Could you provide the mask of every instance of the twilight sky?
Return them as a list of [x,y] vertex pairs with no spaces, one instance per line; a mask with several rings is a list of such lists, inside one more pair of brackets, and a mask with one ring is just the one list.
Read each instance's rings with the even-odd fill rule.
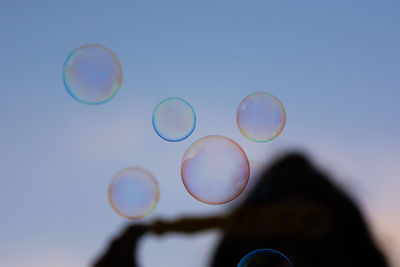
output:
[[[147,220],[222,212],[243,200],[243,195],[228,205],[208,206],[193,199],[184,189],[179,174],[181,157],[188,146],[197,139],[210,134],[225,135],[235,140],[243,147],[250,161],[253,181],[256,173],[277,156],[292,150],[304,151],[358,201],[369,221],[374,234],[394,264],[400,265],[400,215],[399,211],[400,167],[400,89],[400,1],[323,1],[223,0],[157,0],[19,1],[3,0],[0,4],[0,102],[0,212],[0,265],[10,267],[72,267],[87,266],[101,252],[108,240],[128,221],[118,216],[107,202],[107,188],[111,178],[120,169],[131,166],[140,166],[152,172],[159,180],[161,192],[160,203]],[[74,48],[87,43],[97,43],[109,47],[121,61],[124,77],[121,90],[110,102],[96,106],[80,104],[67,94],[62,81],[62,67],[67,56]],[[278,96],[287,110],[287,124],[280,137],[266,144],[253,143],[240,134],[235,121],[236,108],[244,97],[256,91],[266,91]],[[177,235],[147,238],[140,246],[140,257],[145,267],[165,266],[166,262],[178,267],[205,267],[218,236],[214,231],[192,237]],[[180,143],[169,143],[158,137],[152,128],[151,115],[156,104],[167,97],[181,97],[190,102],[195,109],[198,121],[194,134]]]

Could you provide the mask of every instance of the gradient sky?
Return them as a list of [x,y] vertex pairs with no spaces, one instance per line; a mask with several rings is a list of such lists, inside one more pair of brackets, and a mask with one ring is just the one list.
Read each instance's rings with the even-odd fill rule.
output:
[[[399,210],[400,168],[400,89],[400,1],[352,1],[178,0],[16,1],[2,0],[0,4],[0,102],[0,212],[0,265],[10,267],[72,267],[87,266],[102,250],[109,239],[128,221],[118,216],[109,205],[106,191],[111,178],[118,170],[130,166],[139,166],[149,170],[160,180],[161,196],[159,205],[145,221],[159,217],[174,218],[185,214],[198,215],[229,210],[229,206],[208,206],[193,199],[184,189],[179,174],[181,157],[188,146],[200,137],[212,134],[226,135],[237,141],[248,154],[253,175],[272,159],[288,150],[297,149],[304,151],[323,168],[359,202],[377,238],[393,262],[400,266],[400,214]],[[69,96],[62,82],[62,68],[65,58],[75,48],[86,43],[97,43],[109,47],[119,58],[123,67],[124,79],[120,92],[109,102],[95,107],[79,103]],[[277,96],[286,107],[287,125],[280,137],[267,144],[253,143],[241,135],[235,124],[235,111],[242,98],[255,91],[267,91]],[[217,233],[209,232],[193,237],[177,235],[147,238],[140,246],[140,258],[145,267],[171,266],[184,267],[204,267],[218,237]],[[194,106],[198,120],[195,131],[189,138],[179,143],[169,143],[158,137],[152,129],[151,116],[155,104],[168,97],[182,97]],[[239,197],[232,205],[239,204],[243,197]]]

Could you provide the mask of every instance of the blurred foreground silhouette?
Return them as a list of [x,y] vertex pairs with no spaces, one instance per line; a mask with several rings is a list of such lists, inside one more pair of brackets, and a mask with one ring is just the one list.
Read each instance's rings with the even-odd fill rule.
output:
[[[223,236],[213,258],[210,263],[212,267],[236,267],[242,258],[248,253],[254,250],[268,248],[279,251],[286,255],[296,267],[355,267],[359,266],[384,267],[388,266],[384,257],[370,235],[367,225],[360,211],[351,198],[334,185],[326,176],[314,168],[302,155],[292,154],[280,159],[267,170],[242,205],[224,217],[192,218],[183,218],[172,222],[168,222],[160,220],[148,225],[140,224],[134,224],[128,227],[110,243],[109,247],[99,259],[94,263],[93,267],[139,267],[135,255],[137,241],[147,232],[162,234],[174,232],[192,233],[216,228],[223,232]],[[172,266],[173,259],[170,263],[166,262],[164,266]]]

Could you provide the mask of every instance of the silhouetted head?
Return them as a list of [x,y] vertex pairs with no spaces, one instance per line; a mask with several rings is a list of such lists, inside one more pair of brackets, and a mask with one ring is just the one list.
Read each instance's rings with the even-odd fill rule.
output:
[[319,171],[303,156],[299,154],[290,154],[275,162],[263,175],[243,204],[232,213],[230,223],[225,229],[225,233],[214,257],[213,266],[236,266],[242,257],[254,250],[267,248],[277,250],[285,254],[297,267],[346,266],[387,266],[385,260],[376,247],[369,233],[365,222],[360,211],[352,200],[329,180],[324,174]]

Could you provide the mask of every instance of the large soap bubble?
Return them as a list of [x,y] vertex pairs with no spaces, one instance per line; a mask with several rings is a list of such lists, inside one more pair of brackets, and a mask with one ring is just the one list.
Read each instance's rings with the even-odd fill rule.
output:
[[248,182],[250,170],[249,169],[249,163],[246,155],[242,148],[235,142],[229,138],[222,136],[217,136],[213,135],[202,138],[197,141],[190,146],[185,153],[182,160],[181,172],[183,183],[187,190],[193,197],[202,202],[209,204],[224,204],[234,199],[241,194]]

